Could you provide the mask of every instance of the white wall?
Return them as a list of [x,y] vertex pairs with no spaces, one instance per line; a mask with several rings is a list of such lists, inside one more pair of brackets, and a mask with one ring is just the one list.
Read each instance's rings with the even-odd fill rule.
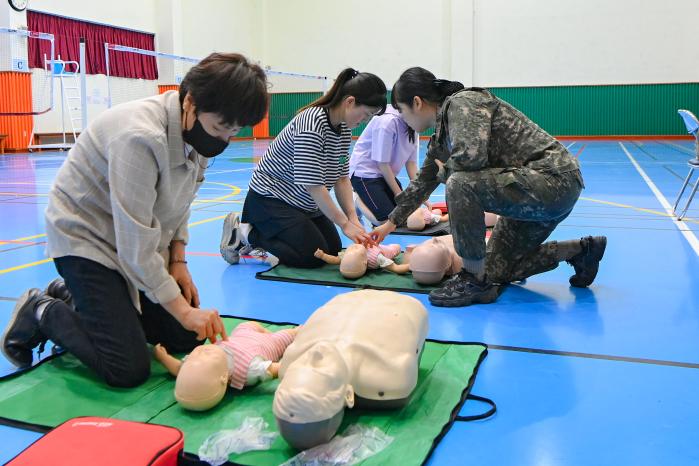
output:
[[[86,2],[82,0],[31,0],[32,9],[108,24],[156,33],[156,48],[163,52],[200,58],[213,51],[238,51],[276,70],[334,77],[346,65],[381,76],[389,88],[405,68],[418,65],[433,71],[438,77],[461,80],[465,85],[494,86],[523,86],[699,82],[699,49],[696,38],[699,21],[699,0],[673,0],[665,3],[654,0],[482,0],[356,0],[347,3],[335,0],[129,0]],[[323,90],[322,81],[271,77],[272,92]],[[107,90],[98,76],[88,79],[88,94],[91,98],[90,119],[105,108],[99,104]],[[0,24],[16,27],[18,18],[6,4],[0,10]],[[161,61],[161,83],[174,83],[175,70]],[[42,118],[36,131],[45,132],[56,131],[56,118]]]
[[202,1],[182,0],[182,7],[183,26],[181,31],[184,55],[202,58],[213,52],[238,52],[250,56],[257,56],[256,44],[258,33],[255,23],[255,16],[258,10],[259,0],[210,0]]
[[475,67],[475,83],[484,86],[527,86],[593,84],[665,83],[699,81],[699,40],[699,0],[660,1],[654,0],[477,0],[476,12]]
[[335,74],[346,65],[378,74],[390,86],[404,69],[416,65],[426,67],[438,76],[462,81],[466,85],[491,86],[527,86],[693,82],[699,81],[699,48],[698,44],[699,0],[673,0],[668,2],[653,0],[443,0],[426,2],[422,0],[360,0],[344,3],[315,0],[262,0],[264,19],[261,60],[276,68],[318,74]]
[[[455,13],[469,21],[471,0],[446,0],[426,2],[422,0],[355,0],[351,2],[330,2],[326,0],[263,0],[264,18],[261,59],[272,68],[311,74],[334,76],[347,66],[377,74],[390,87],[404,69],[416,65],[422,66],[441,76],[451,75],[453,70],[470,75],[470,60],[453,60],[459,49],[470,50],[470,36],[452,25]],[[452,40],[452,31],[458,40]],[[459,46],[451,46],[456,41]]]

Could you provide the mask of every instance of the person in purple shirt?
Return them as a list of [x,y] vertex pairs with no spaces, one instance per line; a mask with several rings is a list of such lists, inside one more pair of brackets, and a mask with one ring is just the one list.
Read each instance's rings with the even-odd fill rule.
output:
[[395,196],[402,192],[402,187],[396,176],[405,167],[411,181],[417,175],[417,157],[418,137],[395,108],[388,105],[384,114],[373,118],[362,133],[354,147],[350,161],[351,185],[363,204],[379,223],[386,221],[388,215],[396,206]]

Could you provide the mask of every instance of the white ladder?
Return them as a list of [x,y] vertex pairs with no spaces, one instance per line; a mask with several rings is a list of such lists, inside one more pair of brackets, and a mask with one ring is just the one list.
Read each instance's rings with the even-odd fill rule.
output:
[[[62,63],[62,71],[58,74],[61,87],[61,91],[63,108],[67,110],[68,116],[70,123],[70,127],[73,137],[73,142],[77,141],[77,136],[82,130],[82,115],[81,98],[79,77],[79,63],[74,61],[67,61]],[[68,71],[68,66],[74,67],[74,70]],[[63,110],[62,112],[62,118],[64,118]]]
[[[57,59],[49,60],[44,55],[44,65],[47,72],[51,73],[53,77],[58,77],[61,93],[61,110],[62,142],[45,144],[34,144],[34,130],[32,129],[31,143],[28,148],[30,152],[36,149],[49,149],[68,150],[74,145],[78,135],[82,130],[83,123],[82,118],[82,109],[81,94],[79,76],[79,63],[75,61],[65,61],[61,60],[59,55]],[[67,110],[70,123],[70,127],[73,137],[73,141],[67,141],[67,132],[65,116]],[[69,71],[67,70],[68,66],[75,68]]]

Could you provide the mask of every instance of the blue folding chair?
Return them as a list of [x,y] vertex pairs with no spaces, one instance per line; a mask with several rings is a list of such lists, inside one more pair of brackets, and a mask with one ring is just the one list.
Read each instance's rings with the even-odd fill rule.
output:
[[695,138],[695,157],[689,160],[688,164],[690,168],[688,175],[685,179],[676,201],[673,207],[673,212],[677,217],[680,221],[685,215],[699,187],[699,176],[694,184],[688,199],[681,214],[678,216],[676,211],[683,194],[691,179],[695,170],[699,168],[699,121],[693,113],[687,110],[679,109],[678,113],[683,120],[689,134],[692,134]]

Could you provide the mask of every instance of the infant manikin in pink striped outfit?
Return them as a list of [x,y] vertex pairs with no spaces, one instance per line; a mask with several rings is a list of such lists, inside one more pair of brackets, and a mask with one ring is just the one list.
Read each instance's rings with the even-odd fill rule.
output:
[[154,350],[155,358],[165,366],[172,375],[176,376],[175,397],[179,404],[187,409],[200,411],[208,409],[218,404],[225,394],[228,385],[238,390],[278,376],[279,362],[285,350],[293,341],[297,332],[296,328],[271,332],[257,322],[245,322],[238,325],[225,340],[220,340],[210,345],[200,345],[181,361],[168,354],[164,347],[157,345]]
[[[444,213],[439,209],[432,209],[431,211],[423,207],[420,207],[409,216],[406,223],[406,227],[410,230],[417,231],[422,231],[427,227],[436,225],[445,222],[449,220],[449,215]],[[485,211],[484,216],[485,225],[489,228],[494,226],[498,219],[498,215]]]
[[316,252],[314,256],[329,264],[340,265],[340,272],[345,278],[352,279],[359,278],[364,275],[368,269],[383,269],[400,274],[406,274],[409,270],[407,265],[396,264],[393,260],[401,251],[400,246],[396,244],[372,246],[368,248],[361,244],[352,244],[339,256],[332,256],[319,249]]
[[431,210],[421,207],[416,210],[408,217],[406,225],[409,230],[418,231],[422,231],[427,227],[436,225],[440,223],[448,221],[449,217],[448,214],[443,214],[440,209],[433,209]]

